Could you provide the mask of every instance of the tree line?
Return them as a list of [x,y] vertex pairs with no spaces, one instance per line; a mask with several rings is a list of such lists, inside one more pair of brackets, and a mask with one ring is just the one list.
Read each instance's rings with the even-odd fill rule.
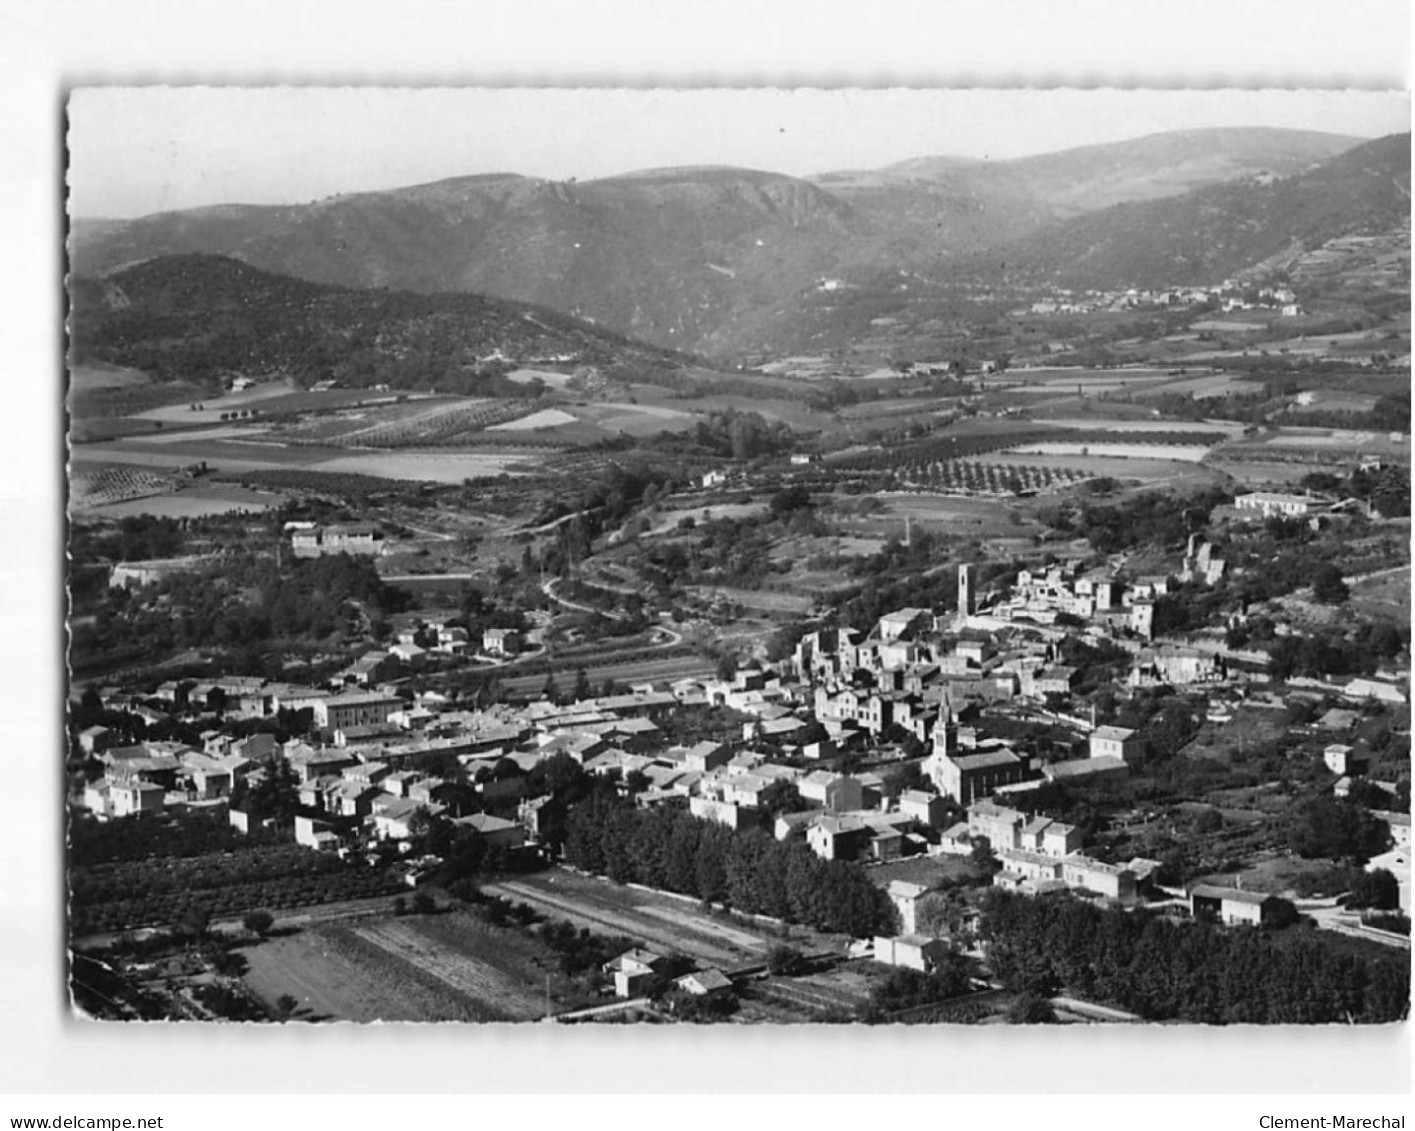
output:
[[597,791],[572,807],[567,817],[564,850],[567,864],[624,883],[633,882],[726,905],[747,914],[760,914],[858,938],[894,932],[896,917],[891,901],[855,864],[820,859],[800,838],[777,841],[762,831],[735,831],[667,805],[641,810],[616,797]]
[[1408,956],[1345,946],[1298,929],[1282,931],[1221,927],[1199,922],[1176,922],[1154,914],[1102,908],[1070,897],[1029,898],[994,889],[985,896],[980,930],[994,974],[1013,991],[1053,996],[1062,989],[1089,999],[1113,1003],[1150,1021],[1184,1021],[1210,1024],[1387,1023],[1405,1018],[1411,989]]

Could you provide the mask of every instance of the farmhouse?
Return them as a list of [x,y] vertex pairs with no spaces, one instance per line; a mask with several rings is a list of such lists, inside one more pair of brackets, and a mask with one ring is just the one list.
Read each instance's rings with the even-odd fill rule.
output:
[[1230,925],[1245,925],[1260,926],[1272,919],[1281,903],[1278,897],[1267,894],[1198,883],[1190,891],[1191,912],[1194,918],[1215,920]]
[[1129,763],[1137,762],[1143,754],[1144,740],[1138,736],[1134,730],[1110,725],[1097,727],[1089,737],[1089,754],[1090,758],[1115,757]]
[[733,987],[732,981],[720,969],[710,967],[703,970],[684,975],[675,981],[674,985],[685,992],[695,996],[709,996],[730,991]]
[[932,972],[949,952],[948,944],[944,940],[917,935],[904,935],[896,937],[877,936],[874,940],[874,960],[887,965],[902,967],[925,973]]
[[628,998],[649,988],[660,970],[666,967],[667,959],[663,956],[642,948],[635,948],[620,955],[604,965],[603,970],[612,977],[617,997]]
[[498,628],[489,628],[484,631],[482,645],[483,650],[487,655],[498,656],[510,656],[518,654],[522,647],[522,639],[520,633],[512,629]]

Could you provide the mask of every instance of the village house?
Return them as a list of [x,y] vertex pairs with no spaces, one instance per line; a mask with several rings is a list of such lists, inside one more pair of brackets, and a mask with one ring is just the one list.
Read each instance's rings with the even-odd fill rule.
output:
[[1137,764],[1142,760],[1145,746],[1144,739],[1131,729],[1110,725],[1097,727],[1089,737],[1089,757],[1094,758],[1112,757],[1120,759],[1129,764]]
[[1189,892],[1191,913],[1195,919],[1207,919],[1229,925],[1261,926],[1273,918],[1282,901],[1277,896],[1256,892],[1205,884],[1197,884]]
[[644,948],[634,948],[618,956],[604,965],[603,971],[612,977],[616,996],[623,998],[629,998],[646,991],[652,986],[659,973],[667,967],[668,961],[666,957]]
[[911,969],[923,973],[932,973],[949,953],[949,944],[942,939],[909,934],[894,937],[876,936],[874,940],[873,960],[883,964]]
[[155,815],[163,812],[166,792],[162,786],[137,779],[110,780],[108,784],[108,811],[111,816],[118,818],[141,815]]
[[522,648],[522,638],[520,633],[514,629],[500,628],[489,628],[483,631],[482,650],[487,655],[500,657],[518,655]]
[[690,973],[675,980],[674,986],[684,992],[696,997],[708,997],[732,991],[733,983],[721,970],[715,967],[709,967],[702,970]]
[[526,832],[523,826],[516,822],[484,813],[479,813],[455,819],[453,823],[473,830],[478,833],[489,847],[511,850],[520,849],[526,842]]
[[810,848],[820,857],[827,860],[852,860],[858,858],[873,835],[873,831],[859,818],[851,816],[822,816],[815,819],[806,829],[806,841]]

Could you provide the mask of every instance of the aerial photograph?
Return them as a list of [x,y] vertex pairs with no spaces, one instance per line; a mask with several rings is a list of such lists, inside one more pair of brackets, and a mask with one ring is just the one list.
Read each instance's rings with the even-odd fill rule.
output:
[[1379,1025],[1406,1020],[1410,1006],[1411,328],[1410,100],[1403,91],[635,89],[152,87],[75,88],[66,105],[67,674],[64,755],[69,1002],[75,1019],[303,1025],[378,1021],[600,1025]]

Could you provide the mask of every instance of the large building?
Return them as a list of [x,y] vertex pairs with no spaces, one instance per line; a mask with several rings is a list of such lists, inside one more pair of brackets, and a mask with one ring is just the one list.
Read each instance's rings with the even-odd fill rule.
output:
[[1020,783],[1028,778],[1030,769],[1028,760],[1007,749],[964,755],[947,755],[936,751],[925,763],[926,771],[940,793],[950,797],[966,807],[975,800],[989,796],[1000,786]]
[[1296,495],[1266,492],[1254,492],[1234,498],[1234,507],[1242,516],[1266,519],[1270,517],[1299,518],[1305,517],[1315,510],[1323,507],[1323,502],[1308,495]]
[[292,533],[292,548],[296,557],[305,558],[342,553],[369,555],[381,554],[384,544],[382,534],[374,527],[369,525],[321,526],[306,530],[297,530]]
[[314,720],[319,727],[334,730],[347,730],[352,727],[387,724],[391,714],[404,706],[403,700],[396,696],[373,693],[349,693],[315,701],[312,705]]

